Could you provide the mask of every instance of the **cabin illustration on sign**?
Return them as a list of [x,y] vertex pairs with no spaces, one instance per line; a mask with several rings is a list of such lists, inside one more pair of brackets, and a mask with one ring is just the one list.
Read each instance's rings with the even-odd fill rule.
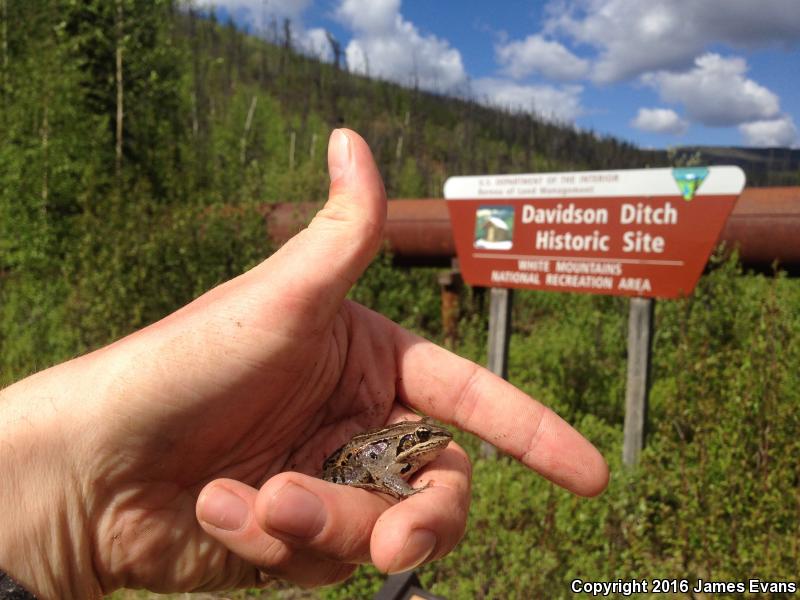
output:
[[514,208],[510,206],[479,207],[476,212],[476,222],[474,248],[505,250],[511,249],[513,242]]

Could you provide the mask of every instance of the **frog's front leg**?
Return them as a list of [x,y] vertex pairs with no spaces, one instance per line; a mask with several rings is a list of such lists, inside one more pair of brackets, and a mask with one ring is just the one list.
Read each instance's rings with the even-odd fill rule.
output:
[[400,476],[396,474],[387,474],[383,477],[382,482],[384,489],[380,490],[402,500],[403,499],[418,493],[429,486],[430,484],[427,485],[422,488],[414,488]]

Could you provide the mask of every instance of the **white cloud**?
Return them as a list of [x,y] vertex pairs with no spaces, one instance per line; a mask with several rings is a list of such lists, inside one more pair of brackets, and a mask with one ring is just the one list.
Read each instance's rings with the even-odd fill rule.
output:
[[[237,24],[246,25],[251,31],[268,38],[274,34],[283,35],[283,21],[287,18],[290,22],[293,43],[295,49],[308,55],[327,61],[332,60],[332,53],[325,29],[319,28],[306,29],[303,24],[303,15],[311,4],[312,0],[215,0],[200,4],[203,6],[223,8],[228,12]],[[277,25],[278,31],[272,32],[273,24]]]
[[670,109],[658,108],[640,108],[635,118],[631,121],[631,125],[638,129],[650,132],[677,135],[682,135],[688,130],[688,122],[680,117],[676,112]]
[[741,124],[738,128],[745,138],[747,144],[755,146],[770,147],[796,146],[800,140],[798,137],[798,131],[791,116],[784,115],[774,119],[757,121]]
[[326,30],[322,28],[313,28],[304,31],[304,35],[299,39],[302,45],[302,49],[305,54],[318,58],[321,60],[329,62],[333,60],[333,52],[328,39],[328,35]]
[[519,79],[533,73],[541,74],[545,77],[561,81],[575,80],[583,77],[588,73],[589,62],[576,56],[560,43],[547,40],[542,35],[530,35],[524,39],[498,44],[495,49],[498,62],[504,67],[504,72],[514,78]]
[[479,102],[501,108],[532,113],[547,119],[563,122],[572,122],[583,113],[580,100],[580,96],[583,89],[580,85],[568,85],[557,87],[546,85],[526,85],[503,79],[489,78],[483,78],[472,81],[472,86]]
[[772,119],[779,114],[779,98],[768,89],[745,77],[747,66],[743,59],[736,57],[725,58],[717,54],[709,53],[696,59],[693,70],[680,73],[664,71],[643,75],[643,81],[657,89],[662,101],[682,104],[691,119],[709,126],[729,126],[751,121]]
[[391,32],[395,25],[400,12],[400,0],[343,0],[336,11],[337,17],[356,31],[373,35],[382,31]]
[[343,0],[336,12],[337,18],[355,33],[346,49],[347,64],[352,71],[388,79],[406,85],[415,85],[428,90],[443,92],[455,92],[466,84],[467,78],[459,51],[451,47],[448,42],[433,35],[422,34],[413,23],[405,20],[400,13],[400,0]]
[[711,44],[722,43],[737,47],[789,45],[800,43],[800,2],[790,0],[681,0],[552,0],[547,7],[548,16],[545,31],[551,34],[565,34],[575,41],[594,47],[599,54],[592,77],[599,82],[612,82],[627,79],[652,70],[685,68]]

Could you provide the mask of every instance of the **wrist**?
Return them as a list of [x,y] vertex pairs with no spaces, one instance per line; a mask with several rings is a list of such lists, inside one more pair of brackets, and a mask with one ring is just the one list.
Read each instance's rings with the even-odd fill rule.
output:
[[69,410],[64,400],[67,390],[52,388],[50,373],[45,371],[20,382],[0,392],[0,507],[0,568],[40,599],[75,597],[91,598],[100,596],[100,589],[93,572],[88,523],[83,506],[83,490],[75,468],[75,447],[80,436],[75,427],[75,409]]

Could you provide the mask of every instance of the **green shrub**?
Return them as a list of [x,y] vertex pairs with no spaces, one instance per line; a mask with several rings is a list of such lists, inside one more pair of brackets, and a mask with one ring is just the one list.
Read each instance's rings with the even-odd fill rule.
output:
[[[649,438],[638,469],[630,470],[621,465],[627,301],[623,299],[543,293],[516,293],[509,373],[512,382],[560,411],[605,454],[612,471],[608,490],[600,497],[588,500],[572,496],[507,458],[481,459],[478,441],[465,434],[457,436],[474,460],[473,499],[466,536],[453,554],[420,570],[422,582],[433,592],[450,599],[491,598],[571,598],[570,582],[577,578],[587,581],[645,578],[724,580],[792,580],[797,574],[800,528],[798,519],[800,428],[797,364],[800,359],[800,281],[742,274],[734,258],[721,261],[701,280],[694,294],[685,300],[657,302]],[[324,598],[368,598],[382,579],[372,568],[363,568],[351,582],[319,593]],[[485,321],[466,316],[459,352],[485,361],[485,351],[478,346]]]

